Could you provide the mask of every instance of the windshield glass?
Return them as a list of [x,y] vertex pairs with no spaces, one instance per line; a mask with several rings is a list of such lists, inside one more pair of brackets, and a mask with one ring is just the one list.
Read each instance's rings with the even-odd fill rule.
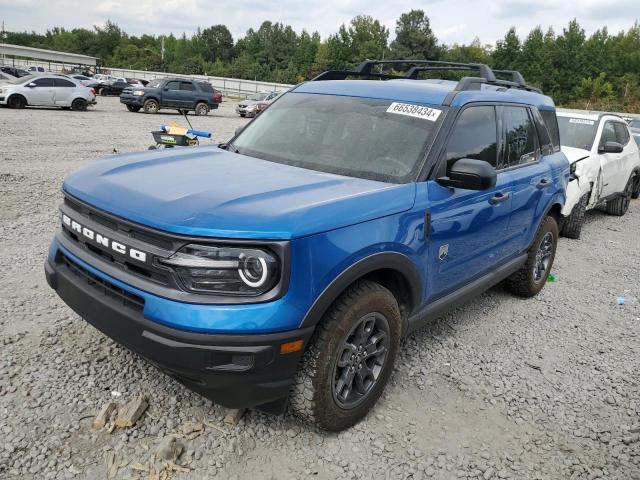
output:
[[629,126],[633,128],[640,128],[640,119],[634,119],[629,122]]
[[258,93],[248,97],[248,100],[252,100],[257,101],[264,100],[270,94],[266,93]]
[[597,121],[588,119],[558,116],[558,123],[560,134],[561,145],[588,150],[591,150],[596,134],[598,123]]
[[161,86],[162,80],[151,80],[147,85],[147,87],[152,88],[160,88]]
[[25,84],[31,82],[37,76],[33,75],[26,75],[15,80],[13,83],[20,84]]
[[432,141],[440,110],[418,105],[407,105],[387,100],[340,96],[294,93],[290,93],[282,97],[244,129],[228,148],[239,153],[279,163],[325,172],[381,181],[401,183],[411,180],[420,166],[427,146]]

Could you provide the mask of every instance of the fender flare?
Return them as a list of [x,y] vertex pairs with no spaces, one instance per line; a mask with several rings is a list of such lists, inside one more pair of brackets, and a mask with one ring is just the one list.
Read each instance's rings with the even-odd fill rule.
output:
[[395,252],[382,252],[367,256],[353,264],[343,271],[329,283],[307,311],[298,328],[304,328],[314,326],[319,322],[324,314],[334,301],[353,283],[364,276],[375,271],[383,269],[393,270],[400,274],[406,281],[409,287],[410,298],[413,309],[419,307],[422,297],[422,283],[420,275],[414,263],[405,255]]

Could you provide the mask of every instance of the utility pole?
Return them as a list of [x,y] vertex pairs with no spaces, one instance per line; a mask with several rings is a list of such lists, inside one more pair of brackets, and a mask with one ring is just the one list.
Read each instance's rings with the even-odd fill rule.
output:
[[[0,35],[0,43],[5,43],[5,23],[3,19],[1,26]],[[4,65],[5,61],[5,55],[6,54],[2,53],[2,62]]]
[[164,34],[161,38],[161,57],[162,67],[163,71],[165,71],[164,58],[165,49],[164,44],[164,39],[165,41]]

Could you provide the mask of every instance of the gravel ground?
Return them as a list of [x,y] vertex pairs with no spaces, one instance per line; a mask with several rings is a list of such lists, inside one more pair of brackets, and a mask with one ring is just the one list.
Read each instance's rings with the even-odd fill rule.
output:
[[[499,286],[407,339],[386,393],[367,419],[350,430],[336,435],[319,431],[288,415],[276,417],[248,411],[236,426],[223,422],[227,411],[190,392],[82,321],[45,284],[42,265],[56,225],[62,177],[105,153],[143,149],[152,143],[149,131],[180,116],[166,112],[155,116],[127,113],[115,98],[99,99],[99,104],[87,113],[27,108],[23,111],[0,109],[0,239],[0,478],[157,478],[135,467],[158,471],[164,465],[150,460],[163,440],[175,433],[185,448],[176,463],[184,470],[163,471],[172,478],[272,479],[329,478],[395,479],[399,478],[640,479],[640,314],[638,276],[640,265],[640,201],[634,201],[626,217],[619,218],[592,211],[579,241],[561,240],[554,269],[555,279],[533,300],[514,299]],[[150,407],[133,428],[94,431],[91,426],[94,415],[108,400],[122,403],[141,393],[149,396]],[[215,139],[226,140],[245,120],[235,116],[231,101],[206,118],[191,117],[194,127],[214,132]],[[617,305],[618,296],[625,295],[625,305]]]

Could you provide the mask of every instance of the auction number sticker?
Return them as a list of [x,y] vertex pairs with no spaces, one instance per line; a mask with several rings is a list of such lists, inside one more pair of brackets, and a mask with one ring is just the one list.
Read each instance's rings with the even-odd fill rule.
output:
[[414,117],[432,121],[436,121],[441,114],[441,110],[435,109],[429,107],[405,103],[393,102],[389,107],[386,112]]
[[570,118],[569,121],[569,123],[580,124],[590,125],[594,125],[595,122],[593,120],[583,119],[574,118]]

